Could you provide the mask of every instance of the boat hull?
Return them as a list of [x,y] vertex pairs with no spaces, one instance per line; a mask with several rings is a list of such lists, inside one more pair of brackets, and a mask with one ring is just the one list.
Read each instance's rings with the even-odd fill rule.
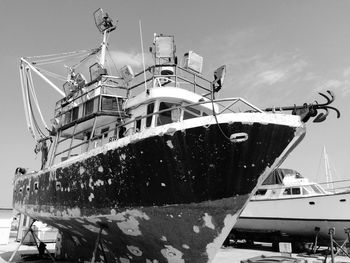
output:
[[[135,135],[134,140],[113,142],[82,157],[71,160],[48,170],[16,177],[14,187],[14,208],[21,212],[58,228],[62,234],[61,253],[71,260],[91,260],[100,224],[107,226],[102,232],[106,254],[116,262],[127,260],[134,262],[210,262],[232,228],[239,214],[250,197],[253,190],[274,168],[278,166],[303,137],[305,132],[304,126],[297,116],[282,116],[261,114],[238,114],[242,120],[235,121],[229,116],[219,118],[220,127],[213,122],[206,125],[196,125],[195,121],[187,122],[194,126],[188,127],[177,124],[164,127],[158,134],[150,136]],[[248,134],[245,141],[232,141],[222,134]]]
[[350,228],[350,214],[349,210],[350,192],[343,192],[345,193],[329,194],[297,198],[293,198],[262,200],[251,200],[242,213],[233,231],[237,237],[250,239],[260,241],[265,241],[283,237],[292,240],[314,241],[316,236],[315,227],[319,228],[318,237],[318,243],[329,244],[329,228],[335,228],[334,239],[339,242],[343,242],[347,237],[344,229]]

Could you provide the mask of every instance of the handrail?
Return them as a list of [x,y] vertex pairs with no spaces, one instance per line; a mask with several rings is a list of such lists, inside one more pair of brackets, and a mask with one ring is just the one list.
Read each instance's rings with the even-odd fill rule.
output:
[[[309,182],[304,184],[286,185],[274,184],[276,185],[262,185],[262,188],[258,188],[261,190],[281,190],[289,188],[299,188],[311,186],[321,186],[321,189],[325,192],[319,193],[311,193],[311,195],[296,194],[288,195],[284,195],[283,197],[279,196],[269,195],[270,196],[261,195],[257,195],[253,197],[258,197],[256,200],[266,199],[271,200],[276,199],[287,198],[291,196],[296,197],[304,197],[315,196],[331,194],[335,194],[339,193],[350,192],[350,179],[335,181],[327,182],[320,182],[322,183]],[[345,182],[348,183],[347,186],[343,186],[333,187],[330,189],[323,187],[325,185],[332,185],[340,183],[344,184]],[[348,190],[346,191],[339,191],[343,189]]]
[[[173,109],[184,110],[190,107],[194,107],[199,105],[210,104],[218,104],[222,106],[226,102],[231,102],[230,104],[218,112],[214,113],[217,115],[224,114],[224,111],[235,112],[232,108],[234,105],[240,102],[251,108],[250,112],[251,111],[255,111],[261,113],[263,111],[251,104],[247,102],[241,98],[224,98],[226,99],[207,100],[201,101],[194,103],[185,104],[174,107],[167,109],[160,110],[152,113],[141,116],[137,119],[131,119],[127,121],[122,122],[119,120],[110,121],[112,122],[102,124],[97,126],[94,130],[99,129],[103,127],[106,127],[114,123],[118,124],[112,129],[100,134],[99,136],[94,136],[87,140],[75,145],[70,144],[72,145],[58,152],[54,153],[54,160],[58,156],[70,151],[76,148],[85,144],[88,144],[93,141],[100,136],[110,132],[114,132],[122,127],[125,127],[133,123],[138,120],[145,119],[157,115],[161,114],[165,112],[175,110]],[[91,130],[91,126],[78,132],[71,136],[64,137],[60,137],[60,140],[56,141],[58,145],[64,142],[69,140],[73,140],[78,135]],[[98,116],[99,112],[92,114]],[[51,165],[55,162],[53,161]]]
[[[175,79],[175,86],[179,83],[178,79],[184,81],[189,84],[193,86],[195,88],[197,87],[202,89],[207,92],[211,92],[211,84],[212,82],[198,74],[174,64],[163,64],[159,65],[154,65],[147,68],[143,71],[140,72],[134,76],[134,80],[143,75],[148,73],[152,75],[146,79],[146,83],[148,83],[153,80],[153,82],[156,78],[161,77],[165,77],[171,79]],[[154,71],[157,68],[161,68],[164,67],[174,67],[177,73],[172,75],[167,75],[155,74]],[[142,85],[144,85],[145,81],[144,79],[141,79],[138,81],[128,89],[130,91]],[[185,73],[192,76],[193,77],[193,81],[180,75],[181,73]],[[198,79],[205,82],[208,86],[208,88],[201,85],[196,80]]]

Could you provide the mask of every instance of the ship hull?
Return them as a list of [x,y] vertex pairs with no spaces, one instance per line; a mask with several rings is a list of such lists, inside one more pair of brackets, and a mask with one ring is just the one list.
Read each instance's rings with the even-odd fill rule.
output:
[[[220,128],[211,117],[204,117],[200,125],[195,121],[165,126],[155,134],[149,134],[151,130],[136,135],[130,140],[123,139],[109,144],[102,148],[38,173],[17,176],[15,180],[14,199],[14,208],[21,212],[58,228],[63,235],[61,245],[63,253],[71,260],[91,260],[101,222],[104,228],[101,235],[106,256],[116,262],[127,260],[133,262],[210,262],[235,223],[239,214],[249,199],[253,190],[274,168],[278,166],[303,137],[305,130],[298,116],[256,113],[258,114],[232,114],[222,115],[215,121],[220,123]],[[231,134],[247,135],[241,140],[229,140]],[[74,248],[74,252],[67,252]]]
[[[335,228],[334,236],[333,237],[336,241],[341,242],[345,241],[348,237],[344,230],[350,228],[350,216],[348,200],[350,200],[350,192],[331,194],[293,198],[262,200],[253,200],[249,202],[234,228],[233,233],[238,238],[244,238],[259,241],[266,241],[287,239],[291,241],[298,241],[311,242],[315,241],[316,233],[318,234],[318,243],[328,245],[330,241],[329,230]],[[319,231],[315,231],[317,227]]]

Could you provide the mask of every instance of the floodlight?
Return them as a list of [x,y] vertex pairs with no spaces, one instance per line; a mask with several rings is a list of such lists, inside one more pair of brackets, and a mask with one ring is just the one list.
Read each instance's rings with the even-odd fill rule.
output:
[[63,87],[65,94],[67,97],[71,95],[71,94],[74,90],[74,85],[72,81],[68,81],[64,83],[63,86]]
[[192,51],[190,51],[184,55],[184,64],[183,66],[188,69],[190,69],[198,73],[202,73],[203,63],[203,57],[199,55]]
[[132,66],[127,65],[125,66],[120,70],[122,77],[126,83],[129,83],[134,77],[134,73],[131,67]]
[[159,36],[155,36],[155,40],[154,45],[155,43],[155,57],[158,58],[172,58],[174,57],[175,47],[174,40],[174,36],[169,36],[157,35]]
[[213,84],[213,90],[216,92],[218,92],[221,88],[222,87],[225,76],[226,70],[226,66],[224,65],[215,70],[214,75],[214,80],[212,84]]
[[107,75],[107,70],[100,65],[100,64],[96,62],[96,63],[89,67],[90,77],[90,84],[99,81],[101,79],[102,75]]

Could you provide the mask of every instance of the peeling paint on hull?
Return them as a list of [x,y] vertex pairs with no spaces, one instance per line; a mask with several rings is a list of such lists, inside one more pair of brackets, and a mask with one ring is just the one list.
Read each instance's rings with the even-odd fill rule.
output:
[[109,150],[61,167],[35,174],[17,177],[15,181],[14,198],[14,209],[55,226],[63,233],[63,249],[69,250],[70,245],[64,245],[72,243],[75,252],[66,253],[69,258],[75,260],[90,260],[99,228],[97,222],[104,222],[109,227],[102,232],[109,259],[118,262],[210,262],[233,226],[238,215],[248,200],[253,189],[262,178],[285,158],[287,153],[303,138],[305,131],[303,126],[251,123],[228,123],[220,125],[225,134],[245,133],[249,136],[244,142],[234,143],[223,136],[216,124],[206,127],[202,126],[138,140],[122,147]]

